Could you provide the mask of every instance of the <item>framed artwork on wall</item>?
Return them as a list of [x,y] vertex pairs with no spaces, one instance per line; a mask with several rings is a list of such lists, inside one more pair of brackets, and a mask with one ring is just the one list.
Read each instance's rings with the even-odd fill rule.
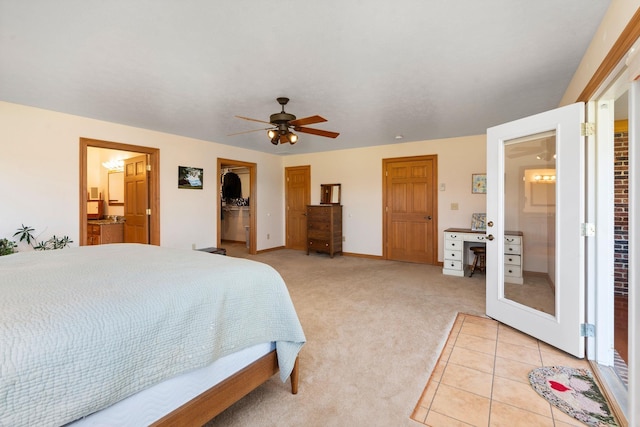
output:
[[472,231],[485,231],[486,229],[486,213],[473,213],[472,215],[471,228]]
[[486,174],[472,174],[472,193],[475,194],[486,194]]
[[178,166],[178,188],[195,189],[203,189],[203,169],[201,168]]

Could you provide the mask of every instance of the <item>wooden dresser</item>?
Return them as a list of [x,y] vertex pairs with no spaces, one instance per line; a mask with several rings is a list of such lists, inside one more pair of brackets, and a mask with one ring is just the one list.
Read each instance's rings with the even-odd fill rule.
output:
[[124,243],[124,223],[120,223],[112,222],[104,223],[101,221],[89,221],[87,228],[87,245],[96,245],[114,243]]
[[307,255],[312,251],[328,253],[332,259],[334,254],[342,252],[342,206],[335,204],[326,204],[322,205],[307,205]]

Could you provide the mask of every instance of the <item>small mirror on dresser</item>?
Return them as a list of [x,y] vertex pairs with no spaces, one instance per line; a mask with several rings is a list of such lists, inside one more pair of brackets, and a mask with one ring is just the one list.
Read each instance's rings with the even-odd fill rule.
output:
[[321,184],[321,193],[320,204],[341,204],[341,184]]

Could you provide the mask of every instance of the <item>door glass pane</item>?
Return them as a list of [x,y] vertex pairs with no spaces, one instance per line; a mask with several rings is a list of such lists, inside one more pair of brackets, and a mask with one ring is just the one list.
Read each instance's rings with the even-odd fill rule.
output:
[[[504,227],[505,233],[504,254],[504,297],[511,300],[551,315],[555,315],[555,307],[556,189],[557,176],[556,171],[556,137],[555,130],[525,137],[506,141],[504,145],[504,169],[505,173],[504,190]],[[521,238],[509,239],[509,236],[519,236]]]

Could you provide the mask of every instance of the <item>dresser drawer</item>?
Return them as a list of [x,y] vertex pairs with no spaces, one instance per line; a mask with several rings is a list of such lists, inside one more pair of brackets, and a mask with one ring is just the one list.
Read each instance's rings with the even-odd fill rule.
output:
[[327,240],[327,241],[331,238],[331,234],[330,230],[314,229],[308,229],[307,232],[307,238],[309,239],[322,240]]
[[515,254],[520,255],[521,253],[521,245],[509,244],[505,244],[504,247],[504,252],[505,256],[509,255],[510,254]]
[[464,244],[462,240],[445,240],[445,249],[446,251],[455,250],[462,250],[464,245]]
[[328,208],[324,207],[315,206],[313,207],[307,207],[307,216],[313,221],[323,221],[330,222],[331,218],[332,211]]
[[462,261],[454,260],[445,260],[443,264],[444,269],[458,270],[462,270]]
[[522,275],[521,266],[517,265],[505,265],[504,268],[504,275],[510,277],[521,277]]
[[513,265],[520,266],[521,264],[521,257],[522,256],[518,255],[505,254],[504,259],[504,264],[507,265]]
[[504,236],[504,240],[505,244],[521,245],[522,243],[521,237],[519,236],[510,236],[506,235],[508,236]]
[[444,239],[447,240],[462,240],[464,234],[452,232],[446,232],[444,236]]
[[446,250],[444,254],[445,262],[448,261],[453,260],[462,261],[462,251],[458,250]]
[[311,250],[328,250],[330,245],[330,244],[329,240],[323,239],[319,239],[309,238],[308,241],[308,248]]
[[480,234],[475,234],[471,235],[469,235],[463,240],[473,243],[474,241],[481,242],[485,242],[486,240],[486,235]]

